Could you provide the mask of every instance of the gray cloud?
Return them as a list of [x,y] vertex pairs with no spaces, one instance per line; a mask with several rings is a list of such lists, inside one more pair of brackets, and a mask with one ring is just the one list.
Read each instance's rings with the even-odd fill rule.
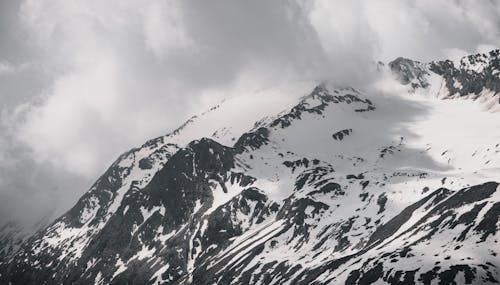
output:
[[163,0],[131,1],[25,0],[20,4],[16,1],[3,1],[0,5],[0,37],[0,62],[1,130],[0,143],[0,214],[4,217],[33,218],[54,209],[59,214],[77,198],[119,153],[152,137],[163,134],[180,124],[186,117],[222,97],[233,96],[241,89],[255,89],[281,82],[306,79],[330,80],[339,84],[363,84],[371,79],[370,67],[375,60],[389,60],[398,56],[412,57],[424,61],[463,54],[500,45],[500,1],[431,0],[405,1],[397,0],[371,1],[352,0],[278,1],[179,1]]

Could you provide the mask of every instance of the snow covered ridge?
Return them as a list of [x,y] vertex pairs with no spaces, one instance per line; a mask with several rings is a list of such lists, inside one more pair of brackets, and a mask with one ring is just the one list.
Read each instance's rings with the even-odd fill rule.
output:
[[[498,97],[500,92],[500,50],[493,50],[486,54],[477,54],[464,57],[458,61],[444,60],[446,61],[436,61],[428,63],[423,63],[400,57],[389,63],[389,67],[398,78],[402,84],[410,86],[413,91],[420,88],[441,87],[433,91],[434,95],[441,97],[457,96],[461,97],[466,96],[476,98],[480,96],[496,96],[496,103],[500,102]],[[435,82],[438,79],[439,83]]]
[[[192,118],[176,131],[148,142],[123,154],[67,213],[20,245],[10,259],[0,259],[0,284],[362,284],[379,283],[386,284],[492,284],[500,282],[500,220],[500,192],[498,174],[500,165],[500,113],[484,112],[480,105],[466,100],[442,100],[419,93],[387,94],[307,82],[260,91],[225,101],[204,113]],[[417,69],[427,65],[410,62],[399,70],[408,76],[402,83],[420,82],[416,89],[434,90],[436,81],[427,80],[432,72]]]

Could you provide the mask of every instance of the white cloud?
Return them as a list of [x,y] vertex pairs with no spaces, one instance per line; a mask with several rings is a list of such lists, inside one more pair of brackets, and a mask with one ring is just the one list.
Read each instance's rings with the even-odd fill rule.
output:
[[0,59],[0,76],[7,75],[9,75],[22,72],[31,67],[29,63],[24,63],[16,65],[11,63],[7,61],[1,61]]
[[[369,79],[368,67],[375,60],[388,60],[400,56],[426,60],[482,50],[500,45],[500,1],[428,0],[407,1],[395,0],[367,1],[357,0],[236,1],[110,0],[25,0],[18,11],[25,38],[37,53],[30,65],[42,66],[46,75],[43,91],[36,90],[34,96],[4,110],[3,122],[11,131],[0,140],[1,153],[15,159],[14,145],[23,145],[22,162],[40,166],[46,164],[51,169],[41,185],[62,184],[55,175],[82,178],[90,184],[118,154],[152,137],[163,134],[180,124],[185,118],[224,96],[234,96],[239,90],[254,89],[281,81],[301,79],[327,79],[344,84],[359,84]],[[60,189],[72,202],[85,188]],[[7,61],[1,61],[0,75],[14,69]],[[34,183],[23,185],[27,194],[38,191]],[[8,203],[29,195],[13,195],[12,191]],[[0,180],[10,179],[10,186],[18,179],[0,175]]]
[[[109,128],[113,126],[115,119],[119,117],[116,109],[119,99],[115,86],[116,82],[113,61],[102,61],[97,65],[79,70],[61,77],[56,80],[51,90],[44,96],[44,100],[38,104],[30,106],[28,110],[24,112],[24,121],[18,129],[18,138],[24,143],[32,148],[37,159],[43,161],[48,161],[62,167],[68,171],[90,176],[95,175],[95,170],[102,167],[101,158],[110,158],[109,148],[101,145],[114,142],[105,136],[101,138],[103,128]],[[122,145],[118,147],[126,147]]]
[[10,72],[12,69],[12,67],[9,63],[5,62],[0,62],[0,75],[6,73]]
[[184,48],[188,48],[190,40],[185,30],[182,12],[179,8],[176,1],[167,0],[165,1],[151,1],[145,5],[146,7],[143,12],[144,24],[144,35],[147,48],[151,50],[157,57],[162,58],[169,55],[172,50],[178,50]]

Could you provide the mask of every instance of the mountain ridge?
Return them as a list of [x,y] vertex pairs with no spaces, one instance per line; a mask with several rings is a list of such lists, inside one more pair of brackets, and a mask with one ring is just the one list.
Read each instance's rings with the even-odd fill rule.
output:
[[[500,165],[498,135],[479,133],[478,126],[494,129],[497,113],[482,112],[469,102],[436,100],[416,93],[432,93],[435,77],[421,64],[409,64],[404,60],[395,60],[388,65],[413,95],[383,96],[350,88],[335,88],[326,84],[307,84],[294,90],[298,103],[272,107],[268,114],[256,118],[250,115],[238,127],[224,126],[227,122],[218,117],[238,104],[226,101],[198,117],[194,117],[169,135],[157,138],[121,155],[69,211],[55,222],[26,241],[8,261],[0,262],[0,281],[15,284],[261,284],[283,283],[296,284],[367,284],[378,281],[391,284],[439,281],[448,285],[463,277],[465,282],[496,283],[499,279],[497,251],[488,249],[497,239],[500,194],[493,172]],[[473,122],[459,121],[463,128],[476,138],[461,145],[455,141],[463,136],[462,130],[447,130],[451,138],[442,138],[429,126],[436,123],[435,118],[452,117],[444,125],[459,117],[463,109],[474,112],[479,119]],[[468,252],[464,249],[486,251],[481,257],[461,256]],[[492,60],[494,68],[488,69],[494,77],[499,61]],[[448,234],[441,244],[437,237]],[[443,72],[442,82],[448,82],[447,75]]]

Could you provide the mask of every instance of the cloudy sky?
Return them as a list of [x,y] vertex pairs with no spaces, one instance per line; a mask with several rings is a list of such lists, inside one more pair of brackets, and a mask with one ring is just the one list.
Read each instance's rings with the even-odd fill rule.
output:
[[414,0],[364,0],[255,0],[249,1],[231,0],[199,1],[147,0],[143,1],[93,0],[2,0],[0,6],[0,215],[3,220],[13,218],[23,221],[32,221],[52,211],[59,213],[69,207],[120,153],[153,137],[167,133],[192,114],[225,97],[237,96],[238,90],[253,89],[289,81],[309,79],[329,80],[339,84],[363,84],[372,76],[364,71],[376,60],[388,61],[402,55],[424,61],[459,56],[500,46],[500,0]]

